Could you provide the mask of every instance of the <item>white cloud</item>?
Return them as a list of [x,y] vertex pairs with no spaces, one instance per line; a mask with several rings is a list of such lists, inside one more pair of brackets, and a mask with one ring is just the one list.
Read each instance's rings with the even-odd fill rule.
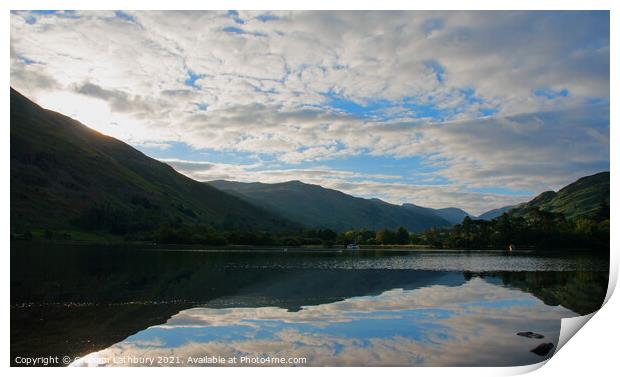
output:
[[[46,15],[17,12],[11,13],[11,85],[43,105],[75,117],[101,131],[137,145],[165,145],[172,141],[185,143],[195,148],[271,155],[281,162],[292,164],[361,155],[400,157],[421,156],[429,168],[440,167],[434,174],[448,181],[450,187],[437,189],[435,195],[421,196],[394,185],[381,197],[392,200],[415,201],[423,205],[462,205],[464,199],[477,201],[468,208],[477,213],[497,203],[514,204],[500,195],[471,197],[470,190],[498,187],[533,192],[560,187],[581,176],[609,168],[609,106],[591,103],[609,101],[609,12],[271,12],[268,19],[258,17],[265,12],[239,12],[243,25],[225,12],[126,12],[132,19],[118,17],[112,12],[80,11],[73,15]],[[331,106],[326,93],[364,106],[383,101],[383,109],[373,117],[348,114]],[[312,182],[342,187],[348,182],[334,182],[327,176]],[[371,194],[373,181],[355,191]],[[447,201],[454,192],[462,194],[457,203]],[[489,108],[496,112],[491,118],[483,116]]]
[[[517,331],[532,331],[544,334],[547,341],[558,342],[561,318],[576,316],[574,312],[560,306],[550,307],[528,293],[502,287],[475,278],[458,287],[434,285],[413,290],[392,289],[375,296],[356,297],[314,306],[305,306],[297,312],[275,307],[194,308],[177,313],[163,325],[151,327],[106,349],[88,355],[71,366],[128,366],[123,357],[140,357],[177,356],[186,362],[188,357],[217,356],[226,358],[236,356],[264,357],[305,357],[309,366],[477,366],[524,365],[540,362],[540,357],[530,352],[541,341],[515,336]],[[374,331],[364,331],[374,320],[377,327]],[[218,329],[227,329],[224,336]],[[388,328],[379,327],[387,322]],[[395,334],[394,327],[401,329]],[[115,356],[120,363],[113,362]]]

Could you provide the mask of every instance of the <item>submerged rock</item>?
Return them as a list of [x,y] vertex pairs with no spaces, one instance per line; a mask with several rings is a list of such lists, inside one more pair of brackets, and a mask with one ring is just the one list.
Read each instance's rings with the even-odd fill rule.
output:
[[517,335],[529,338],[541,339],[544,338],[544,335],[536,333],[529,331],[525,332],[518,332]]
[[553,343],[541,343],[536,347],[530,350],[530,352],[532,352],[540,356],[545,356],[553,349],[554,345]]

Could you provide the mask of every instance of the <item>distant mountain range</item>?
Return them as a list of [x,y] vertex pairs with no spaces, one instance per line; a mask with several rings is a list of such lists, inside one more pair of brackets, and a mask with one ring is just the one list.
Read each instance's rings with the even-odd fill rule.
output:
[[436,209],[418,206],[410,203],[406,203],[401,206],[410,209],[414,209],[418,211],[424,211],[427,213],[433,214],[442,218],[449,222],[451,225],[460,224],[466,216],[468,216],[473,219],[477,218],[471,215],[465,211],[461,209],[452,207],[446,208]]
[[483,220],[487,220],[488,221],[500,216],[512,209],[518,206],[519,205],[509,205],[511,206],[507,206],[485,212],[476,218]]
[[291,222],[229,194],[193,180],[177,172],[169,166],[145,155],[121,141],[99,133],[64,115],[42,108],[11,88],[10,97],[10,160],[11,228],[17,232],[32,229],[66,230],[78,228],[126,233],[149,231],[163,223],[202,224],[218,228],[264,230],[279,230],[299,227]]
[[411,205],[401,206],[392,204],[376,199],[364,199],[348,195],[338,191],[311,184],[295,181],[271,184],[259,183],[248,183],[218,180],[206,183],[211,186],[237,196],[253,204],[308,227],[324,227],[336,230],[355,229],[368,229],[375,230],[383,228],[392,229],[402,226],[411,231],[420,231],[435,227],[448,227],[452,223],[430,209]]
[[337,230],[356,228],[377,229],[385,228],[393,229],[401,225],[411,231],[420,231],[435,227],[441,228],[461,223],[465,217],[488,221],[507,213],[512,216],[527,216],[532,209],[536,207],[542,210],[564,214],[568,218],[591,215],[599,208],[602,202],[609,203],[609,172],[603,172],[591,176],[582,178],[556,192],[550,191],[541,194],[529,202],[490,210],[476,217],[461,209],[452,207],[439,209],[428,208],[409,203],[399,206],[376,199],[364,199],[351,196],[338,191],[296,181],[271,184],[259,183],[247,183],[222,180],[207,182],[211,186],[237,196],[253,204],[308,227],[325,227]]
[[[187,225],[202,225],[216,229],[287,232],[306,227],[318,227],[336,230],[357,229],[394,229],[400,226],[418,232],[434,227],[448,227],[462,222],[466,215],[475,218],[459,208],[432,209],[411,204],[395,205],[376,199],[363,199],[319,186],[296,181],[271,184],[224,181],[197,182],[177,172],[168,165],[148,157],[121,141],[99,133],[66,116],[40,107],[11,88],[10,162],[11,176],[11,231],[17,233],[32,229],[100,231],[123,234],[152,232],[162,224]],[[506,212],[514,216],[525,216],[536,207],[548,211],[562,213],[568,218],[591,215],[600,208],[602,202],[610,203],[609,171],[582,178],[558,191],[544,192],[528,203],[496,209],[482,214],[479,219],[489,220]]]

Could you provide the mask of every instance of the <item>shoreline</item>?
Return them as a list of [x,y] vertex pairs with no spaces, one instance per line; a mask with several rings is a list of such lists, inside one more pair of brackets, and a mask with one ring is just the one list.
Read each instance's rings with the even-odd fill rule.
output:
[[493,253],[509,255],[538,254],[554,254],[558,253],[569,254],[586,254],[594,256],[601,256],[608,251],[587,248],[559,249],[545,249],[527,248],[510,251],[496,248],[470,248],[437,248],[430,245],[360,245],[360,249],[346,249],[346,247],[328,247],[320,245],[289,246],[283,245],[211,245],[189,244],[159,244],[141,241],[112,241],[90,240],[43,240],[39,239],[29,240],[18,240],[12,239],[9,244],[30,245],[65,245],[78,246],[131,248],[143,251],[182,251],[223,253],[227,252],[284,253],[334,253],[361,254],[371,252],[422,252],[445,253]]

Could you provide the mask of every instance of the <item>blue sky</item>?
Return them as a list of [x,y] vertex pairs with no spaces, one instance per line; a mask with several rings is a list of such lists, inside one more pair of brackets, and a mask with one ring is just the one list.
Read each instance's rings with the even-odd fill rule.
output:
[[542,191],[560,188],[582,176],[609,169],[609,12],[582,12],[273,12],[221,11],[213,12],[57,11],[11,11],[11,85],[44,106],[65,113],[102,132],[118,138],[198,180],[221,179],[272,182],[296,179],[368,198],[375,197],[397,204],[408,202],[436,208],[458,206],[474,214],[527,200]]
[[[558,339],[562,319],[576,314],[560,305],[550,306],[529,293],[491,283],[486,279],[474,278],[462,284],[451,286],[436,284],[415,289],[392,289],[373,296],[362,296],[316,305],[307,305],[293,311],[275,306],[263,307],[218,307],[217,303],[208,307],[193,308],[179,312],[162,325],[150,327],[131,336],[122,342],[87,356],[80,363],[96,365],[96,361],[127,356],[153,357],[156,361],[159,355],[182,355],[194,357],[217,356],[226,358],[236,356],[239,365],[239,355],[266,356],[262,351],[269,348],[271,356],[307,356],[309,365],[338,365],[346,362],[348,354],[365,355],[364,363],[368,365],[416,365],[425,366],[454,365],[455,361],[463,364],[487,361],[487,355],[507,355],[504,361],[524,364],[538,362],[540,357],[528,351],[537,344],[535,340],[516,336],[514,332],[528,320],[532,331],[545,335],[546,339]],[[480,352],[473,354],[461,346],[465,342]]]

